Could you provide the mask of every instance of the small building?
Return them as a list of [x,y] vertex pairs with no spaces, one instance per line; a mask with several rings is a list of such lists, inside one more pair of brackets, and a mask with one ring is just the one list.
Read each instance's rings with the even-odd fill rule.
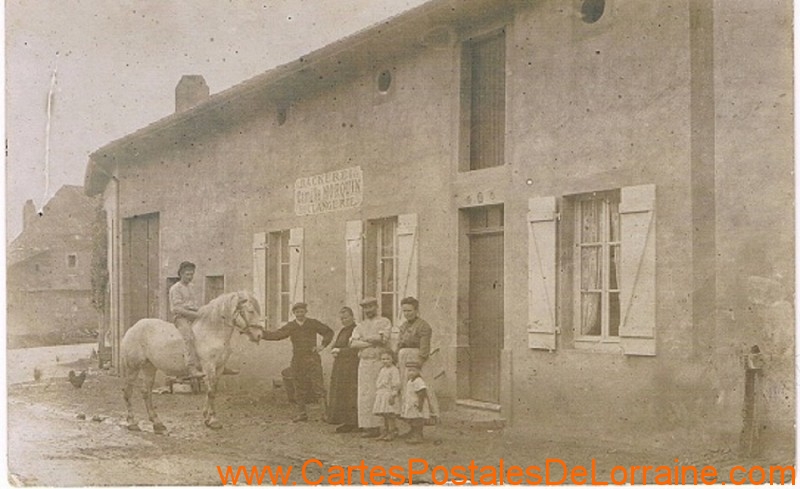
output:
[[[115,344],[138,317],[167,317],[167,292],[181,260],[194,260],[207,300],[223,291],[253,289],[263,306],[268,326],[275,327],[290,318],[289,304],[302,300],[310,304],[310,314],[334,326],[340,306],[355,307],[362,296],[378,296],[382,314],[399,325],[399,299],[411,295],[421,299],[421,315],[434,326],[434,384],[448,408],[483,411],[516,427],[571,437],[604,439],[650,445],[730,443],[741,435],[747,403],[758,402],[758,427],[749,436],[790,451],[794,441],[793,233],[791,7],[781,3],[693,2],[434,0],[210,97],[197,77],[184,78],[176,91],[178,112],[93,152],[85,175],[88,195],[103,194],[110,232],[111,322]],[[262,385],[288,364],[288,344],[251,345],[235,342],[243,386]],[[758,378],[746,368],[756,345],[761,353]],[[756,379],[756,394],[745,400],[745,378]]]
[[92,340],[98,328],[98,314],[92,302],[93,296],[91,276],[93,224],[96,216],[98,199],[87,197],[82,187],[68,185],[60,188],[39,214],[30,200],[25,203],[23,210],[23,231],[8,247],[7,282],[7,340],[10,348]]

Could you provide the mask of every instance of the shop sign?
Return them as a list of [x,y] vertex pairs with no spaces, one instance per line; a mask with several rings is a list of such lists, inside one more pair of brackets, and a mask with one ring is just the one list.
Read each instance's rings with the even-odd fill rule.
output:
[[298,178],[295,182],[295,213],[299,216],[312,215],[353,208],[360,206],[363,199],[363,181],[361,167],[357,166],[312,176]]

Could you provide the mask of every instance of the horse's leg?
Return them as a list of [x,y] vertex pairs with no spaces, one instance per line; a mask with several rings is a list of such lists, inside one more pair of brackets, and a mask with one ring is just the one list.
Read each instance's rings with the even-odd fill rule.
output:
[[155,379],[157,368],[149,361],[145,363],[142,369],[144,377],[143,395],[148,415],[150,420],[153,424],[154,433],[159,434],[164,433],[166,429],[165,425],[160,420],[154,408],[152,400],[152,391]]
[[127,410],[127,414],[126,421],[128,430],[133,431],[140,431],[138,424],[135,420],[133,412],[133,408],[131,399],[134,388],[141,367],[128,364],[126,365],[125,382],[125,386],[123,389],[123,394]]
[[218,378],[218,374],[216,371],[216,365],[204,365],[204,370],[206,374],[205,380],[207,389],[206,404],[203,412],[206,426],[207,426],[213,429],[222,429],[222,424],[216,419],[215,405],[215,401]]

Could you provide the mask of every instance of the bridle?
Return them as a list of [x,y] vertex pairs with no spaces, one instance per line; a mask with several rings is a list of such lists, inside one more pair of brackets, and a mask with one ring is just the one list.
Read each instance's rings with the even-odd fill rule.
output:
[[[248,302],[247,299],[238,302],[233,314],[231,323],[234,328],[241,334],[245,334],[249,335],[249,329],[254,328],[260,329],[263,333],[265,330],[265,328],[259,324],[249,324],[244,314],[242,306]],[[240,326],[237,320],[237,316],[241,318],[245,326]]]

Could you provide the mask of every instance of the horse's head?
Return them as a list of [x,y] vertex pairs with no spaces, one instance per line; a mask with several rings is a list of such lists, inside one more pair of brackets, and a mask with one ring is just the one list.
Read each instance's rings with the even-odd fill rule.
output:
[[260,307],[256,298],[251,294],[247,292],[239,292],[236,307],[233,316],[233,323],[236,328],[242,334],[246,334],[252,342],[258,343],[261,339],[264,332],[264,327],[260,324],[261,320]]

